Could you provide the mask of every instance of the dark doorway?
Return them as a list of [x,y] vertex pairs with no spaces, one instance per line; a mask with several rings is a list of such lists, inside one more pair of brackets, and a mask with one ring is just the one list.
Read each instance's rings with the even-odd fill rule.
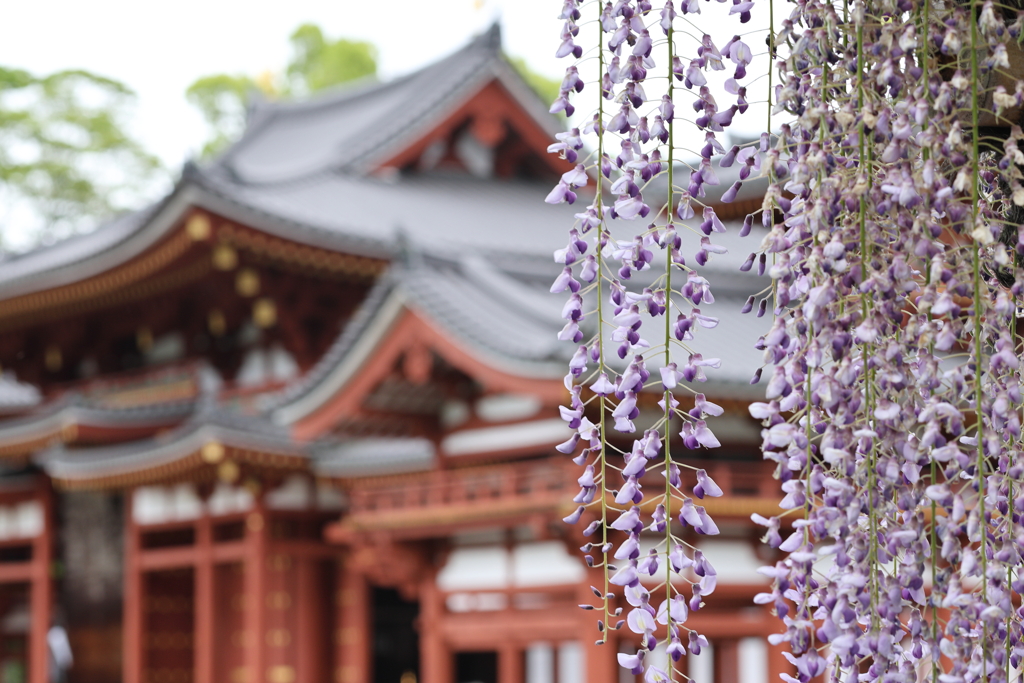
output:
[[373,588],[373,683],[414,683],[419,677],[419,646],[415,623],[419,610],[418,603],[404,600],[396,590],[389,589]]
[[497,653],[493,651],[485,651],[481,652],[460,652],[455,655],[456,673],[456,683],[497,683]]

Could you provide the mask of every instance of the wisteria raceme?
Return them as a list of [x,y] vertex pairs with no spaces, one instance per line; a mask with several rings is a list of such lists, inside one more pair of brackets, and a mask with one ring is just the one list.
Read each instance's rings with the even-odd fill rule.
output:
[[[630,629],[642,644],[638,652],[618,654],[620,665],[652,683],[685,679],[680,659],[708,647],[708,640],[686,624],[690,613],[700,610],[717,585],[717,572],[701,551],[686,541],[683,532],[714,535],[720,531],[700,500],[724,494],[705,470],[687,464],[683,451],[720,447],[711,419],[724,411],[696,389],[722,362],[696,351],[691,342],[717,327],[711,283],[700,273],[710,259],[727,251],[715,237],[726,228],[706,198],[708,189],[720,185],[716,167],[739,166],[739,179],[724,192],[722,202],[733,202],[745,179],[760,174],[765,150],[756,144],[727,151],[726,130],[749,106],[745,84],[754,49],[742,37],[754,4],[719,0],[732,31],[718,36],[695,31],[694,19],[708,3],[695,0],[564,1],[559,56],[573,59],[551,111],[574,115],[585,123],[561,135],[550,150],[575,165],[552,190],[546,201],[585,204],[555,260],[565,268],[551,288],[567,295],[561,339],[577,346],[565,383],[573,398],[561,413],[575,433],[558,450],[574,456],[581,469],[576,511],[564,520],[583,527],[585,560],[602,574],[596,604],[582,607],[600,610],[598,644],[606,642],[608,630]],[[677,133],[683,128],[701,135],[703,147],[685,177],[679,176]],[[661,417],[649,428],[637,428],[641,406],[657,400]],[[628,611],[612,606],[617,594],[624,598]],[[727,154],[728,164],[711,162]],[[714,90],[710,80],[725,81]]]
[[[684,489],[685,459],[669,451],[676,429],[686,449],[715,448],[712,417],[722,412],[693,387],[716,362],[692,351],[687,343],[714,326],[710,285],[700,274],[725,226],[703,199],[723,168],[739,167],[738,179],[721,197],[730,202],[748,178],[768,176],[762,209],[746,217],[741,232],[761,242],[741,268],[771,276],[771,297],[747,300],[742,312],[771,317],[770,329],[751,346],[764,355],[765,399],[749,409],[764,424],[762,449],[782,484],[782,514],[754,519],[784,559],[761,570],[773,583],[755,602],[773,605],[793,670],[784,680],[995,682],[1017,680],[1024,658],[1021,556],[1024,551],[1024,458],[1021,445],[1022,377],[1018,314],[1024,283],[1024,154],[1020,149],[1024,108],[1024,5],[986,0],[799,0],[789,3],[732,1],[735,37],[711,35],[700,29],[701,0],[653,5],[642,0],[583,4],[565,1],[560,55],[597,59],[599,76],[584,85],[580,61],[569,68],[555,110],[598,109],[551,148],[577,165],[548,196],[549,203],[590,198],[557,260],[567,268],[552,290],[571,291],[562,338],[580,346],[565,381],[574,399],[564,415],[576,432],[561,448],[581,465],[579,509],[565,521],[588,525],[587,561],[603,571],[601,628],[629,627],[642,638],[639,652],[619,655],[620,665],[653,681],[681,679],[675,663],[708,643],[686,620],[715,588],[715,568],[673,532],[673,523],[712,535],[718,529],[698,499],[723,492],[701,469]],[[749,105],[745,83],[761,34],[739,27],[762,10],[770,16],[768,33],[769,79],[770,128],[751,146],[730,146],[722,134]],[[661,392],[662,419],[623,449],[614,433],[633,434],[645,386]],[[683,127],[705,134],[699,160],[677,185],[675,139]],[[703,237],[696,252],[683,254],[681,235],[690,220]],[[621,621],[608,605],[613,586],[620,586],[631,609]],[[661,534],[662,542],[644,555],[640,534]],[[709,75],[727,70],[722,92],[712,92]],[[661,642],[669,656],[667,669],[650,654]],[[639,226],[632,237],[618,233],[623,219]]]
[[[789,514],[767,521],[770,543],[789,555],[767,572],[776,582],[760,601],[775,603],[799,681],[827,671],[832,680],[971,682],[1013,680],[1022,658],[1019,567],[1021,538],[1020,357],[1016,312],[1022,287],[1020,157],[1021,8],[989,2],[856,2],[841,6],[810,0],[795,7],[778,34],[776,114],[787,117],[768,156],[773,181],[764,208],[774,210],[760,251],[772,254],[776,320],[760,343],[773,370],[765,399],[750,412],[765,421],[763,455],[776,462]],[[777,529],[795,514],[792,535],[783,540]]]

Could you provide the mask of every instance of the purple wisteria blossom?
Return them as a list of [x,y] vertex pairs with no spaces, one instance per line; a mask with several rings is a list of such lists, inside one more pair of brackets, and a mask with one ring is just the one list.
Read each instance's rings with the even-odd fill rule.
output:
[[[748,110],[747,84],[756,44],[741,28],[757,10],[752,2],[732,4],[727,33],[694,33],[688,19],[701,12],[701,0],[617,0],[592,4],[563,0],[557,57],[579,60],[569,64],[551,112],[584,112],[586,123],[559,136],[549,150],[572,164],[547,196],[548,203],[584,203],[565,246],[553,255],[561,270],[550,290],[564,296],[562,339],[574,345],[565,381],[570,398],[560,414],[574,434],[557,448],[581,466],[574,509],[564,521],[585,526],[584,559],[603,575],[597,604],[584,607],[601,611],[598,643],[605,643],[608,632],[627,627],[641,643],[639,651],[618,655],[619,665],[650,683],[681,681],[680,659],[709,646],[708,640],[686,624],[692,611],[699,610],[717,586],[717,573],[700,551],[683,538],[719,535],[718,525],[701,502],[725,493],[705,470],[687,466],[687,454],[721,447],[713,421],[725,411],[697,389],[720,369],[723,361],[691,346],[720,325],[711,285],[704,271],[729,251],[720,236],[727,228],[707,197],[714,192],[727,204],[742,196],[743,181],[762,172],[766,148],[742,146],[728,153],[728,129]],[[701,131],[701,155],[684,173],[678,131]],[[656,396],[660,411],[652,428],[641,414],[648,393]],[[741,180],[723,188],[718,169],[739,164]],[[620,593],[631,607],[621,616],[611,602]],[[668,653],[667,666],[648,654],[659,645]],[[584,75],[596,60],[598,71],[592,82]]]
[[768,43],[777,50],[771,95],[775,128],[760,147],[729,153],[729,162],[768,172],[770,184],[761,216],[766,231],[756,258],[773,280],[774,326],[756,345],[766,358],[766,401],[750,405],[750,414],[763,422],[763,456],[775,464],[789,514],[753,520],[767,528],[766,542],[786,557],[761,571],[774,582],[755,602],[774,606],[785,630],[772,640],[785,645],[793,670],[784,680],[926,681],[961,683],[1011,681],[1024,659],[1020,603],[1024,461],[1019,426],[1022,406],[1018,298],[1024,289],[1020,138],[1021,8],[981,1],[941,4],[912,0],[893,6],[870,0],[838,5],[813,0],[799,3]]

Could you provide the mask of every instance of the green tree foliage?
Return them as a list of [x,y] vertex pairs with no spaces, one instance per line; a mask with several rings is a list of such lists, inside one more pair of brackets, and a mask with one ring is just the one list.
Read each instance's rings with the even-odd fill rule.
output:
[[43,226],[36,236],[40,240],[55,239],[81,229],[97,219],[124,209],[163,174],[159,162],[126,132],[124,122],[135,94],[122,83],[81,70],[69,70],[38,77],[26,71],[0,67],[0,201],[7,213],[0,215],[0,231],[16,212],[19,220],[31,215]]
[[202,155],[209,158],[239,136],[244,129],[246,111],[254,92],[273,98],[286,98],[306,95],[361,78],[375,76],[377,68],[377,52],[374,46],[366,42],[326,38],[318,25],[305,24],[298,27],[290,37],[292,57],[283,75],[277,78],[268,73],[256,79],[245,75],[231,75],[221,74],[202,77],[192,84],[186,92],[187,100],[199,109],[211,129],[211,139],[205,144]]
[[203,157],[209,157],[225,147],[240,135],[245,126],[246,110],[251,93],[258,88],[256,80],[244,75],[217,74],[198,78],[186,91],[186,99],[199,109],[211,130],[211,137],[205,144],[202,151]]
[[320,28],[312,24],[304,24],[295,30],[290,38],[294,55],[286,71],[290,95],[305,95],[347,82],[376,74],[377,64],[377,50],[371,43],[341,39],[332,41],[325,38]]

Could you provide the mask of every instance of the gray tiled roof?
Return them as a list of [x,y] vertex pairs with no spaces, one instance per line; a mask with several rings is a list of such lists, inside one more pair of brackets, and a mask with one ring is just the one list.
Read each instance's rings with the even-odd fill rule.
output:
[[13,373],[8,371],[0,374],[0,410],[13,410],[33,407],[39,404],[41,400],[41,394],[35,386],[18,381]]
[[377,437],[351,440],[336,444],[326,444],[318,449],[313,462],[313,469],[320,476],[343,478],[375,475],[376,476],[422,471],[432,469],[436,461],[435,445],[428,439],[411,437]]
[[550,189],[550,183],[531,181],[494,181],[461,174],[432,173],[428,175],[400,177],[393,180],[325,173],[299,182],[257,187],[240,184],[204,173],[196,178],[205,188],[229,200],[270,216],[362,243],[362,250],[374,249],[395,252],[401,235],[422,250],[457,254],[468,249],[544,256],[548,261],[553,250],[563,245],[579,207],[546,205],[543,200]]
[[177,429],[154,438],[102,447],[70,449],[60,445],[38,454],[34,460],[52,477],[66,481],[123,475],[171,463],[190,455],[212,440],[238,448],[306,457],[306,450],[290,438],[285,430],[264,420],[222,410],[210,410],[193,418]]
[[277,183],[334,171],[362,173],[399,151],[439,122],[486,82],[497,76],[508,89],[517,90],[518,99],[552,136],[559,130],[555,121],[546,111],[547,107],[529,90],[501,55],[500,29],[496,25],[450,56],[407,76],[385,83],[367,82],[301,102],[289,103],[261,103],[253,110],[247,132],[217,163],[212,170],[246,184]]
[[0,422],[0,441],[7,442],[17,441],[51,433],[66,425],[74,424],[128,429],[133,428],[166,425],[187,418],[194,408],[194,402],[190,401],[157,404],[146,406],[119,408],[93,408],[81,405],[74,397],[66,397],[71,400],[57,401],[38,412]]

